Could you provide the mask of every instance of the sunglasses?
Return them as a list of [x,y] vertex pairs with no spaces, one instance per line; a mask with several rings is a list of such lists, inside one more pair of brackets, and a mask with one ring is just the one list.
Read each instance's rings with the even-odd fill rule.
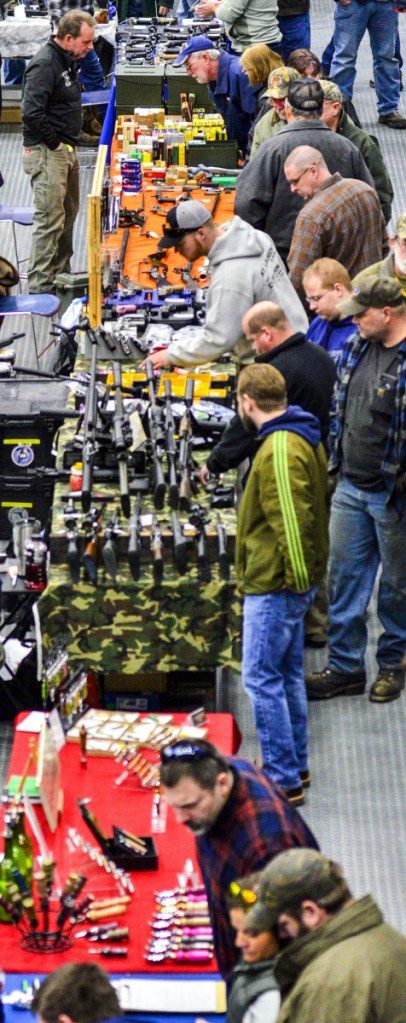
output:
[[240,897],[245,905],[249,906],[253,905],[257,901],[257,897],[256,893],[252,890],[247,888],[242,888],[236,881],[232,881],[229,885],[228,891],[230,896],[233,898],[237,898]]
[[185,762],[193,760],[198,761],[213,756],[210,752],[199,746],[189,742],[179,742],[179,743],[165,747],[161,751],[161,763],[166,764],[176,761],[180,762],[185,761]]

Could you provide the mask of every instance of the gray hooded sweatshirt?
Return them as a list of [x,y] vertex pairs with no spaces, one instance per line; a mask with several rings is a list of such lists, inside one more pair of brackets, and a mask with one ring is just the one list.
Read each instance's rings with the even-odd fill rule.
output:
[[306,314],[300,301],[288,278],[285,268],[269,236],[236,217],[223,226],[221,235],[215,240],[209,254],[211,281],[207,292],[205,325],[187,345],[175,339],[166,352],[171,365],[192,366],[219,359],[225,352],[233,352],[241,363],[252,362],[254,355],[250,342],[244,338],[241,325],[244,315],[254,303],[265,300],[274,302],[283,308],[292,326],[293,332],[306,333],[308,325]]

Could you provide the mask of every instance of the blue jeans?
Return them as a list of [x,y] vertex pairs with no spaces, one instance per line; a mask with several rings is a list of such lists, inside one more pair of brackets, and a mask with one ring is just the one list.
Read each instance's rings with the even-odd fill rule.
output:
[[353,0],[347,5],[336,3],[334,41],[334,53],[330,70],[330,78],[336,82],[343,93],[351,99],[356,72],[356,63],[359,46],[367,28],[373,57],[373,69],[377,101],[378,113],[384,115],[398,110],[400,95],[400,78],[399,63],[395,55],[395,45],[398,22],[393,0],[369,0],[365,3]]
[[[321,61],[324,73],[329,77],[330,73],[330,69],[334,53],[334,35],[333,35],[322,54]],[[400,42],[399,29],[397,28],[395,43],[395,57],[399,64],[399,69],[401,70],[403,66],[403,60],[400,47]],[[398,21],[398,14],[397,19]]]
[[398,668],[406,649],[406,509],[401,517],[392,505],[387,506],[387,492],[374,493],[358,490],[347,478],[341,477],[332,500],[330,527],[330,547],[329,578],[330,592],[329,665],[333,669],[343,673],[363,669],[367,638],[366,614],[379,566],[382,570],[378,593],[378,616],[383,629],[378,641],[377,658],[379,667]]
[[310,48],[311,35],[310,32],[310,13],[299,15],[287,15],[278,17],[278,22],[280,30],[282,34],[281,51],[284,61],[286,61],[292,51],[297,48]]
[[275,782],[285,789],[298,787],[301,782],[299,772],[308,769],[307,706],[306,690],[303,671],[304,617],[316,593],[314,587],[304,593],[296,593],[289,590],[261,595],[246,595],[244,599],[243,643],[243,684],[252,702],[258,736],[262,748],[263,768]]

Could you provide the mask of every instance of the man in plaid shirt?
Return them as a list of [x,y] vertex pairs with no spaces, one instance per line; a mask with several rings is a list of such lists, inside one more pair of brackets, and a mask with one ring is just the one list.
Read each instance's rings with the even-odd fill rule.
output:
[[174,809],[177,819],[195,833],[197,856],[206,891],[213,930],[216,955],[220,971],[227,980],[238,959],[238,951],[234,945],[234,937],[228,914],[227,891],[231,881],[262,869],[278,853],[285,849],[297,846],[319,848],[312,833],[280,788],[261,771],[246,761],[234,758],[224,758],[214,746],[202,740],[197,742],[184,740],[161,750],[161,780],[167,801]]
[[325,257],[334,258],[344,266],[352,277],[363,269],[382,258],[389,250],[389,241],[379,200],[374,189],[364,182],[351,178],[342,178],[339,173],[331,174],[321,152],[310,146],[300,146],[293,150],[286,159],[284,166],[285,175],[292,192],[308,201],[297,217],[288,260],[291,281],[299,295],[303,297],[302,277],[305,271],[315,260]]
[[377,647],[378,675],[369,692],[370,701],[382,703],[398,698],[405,684],[403,655],[406,647],[406,304],[401,287],[395,279],[371,274],[354,289],[353,297],[337,306],[342,315],[352,315],[358,332],[348,341],[339,364],[330,440],[331,450],[330,467],[333,473],[341,472],[332,502],[329,575],[330,595],[329,664],[323,671],[313,673],[306,680],[310,700],[363,693],[366,685],[365,654],[367,639],[366,613],[379,568],[378,613],[382,628]]

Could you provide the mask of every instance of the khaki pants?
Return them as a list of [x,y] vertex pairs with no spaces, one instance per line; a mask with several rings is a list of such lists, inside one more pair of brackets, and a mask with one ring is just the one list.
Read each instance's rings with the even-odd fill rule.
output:
[[43,143],[23,150],[23,167],[25,172],[30,175],[35,207],[33,230],[28,272],[29,289],[30,293],[46,292],[54,286],[54,279],[57,274],[70,271],[70,261],[73,251],[72,239],[74,223],[79,209],[79,164],[75,150],[70,150],[62,142],[61,149],[50,150]]

